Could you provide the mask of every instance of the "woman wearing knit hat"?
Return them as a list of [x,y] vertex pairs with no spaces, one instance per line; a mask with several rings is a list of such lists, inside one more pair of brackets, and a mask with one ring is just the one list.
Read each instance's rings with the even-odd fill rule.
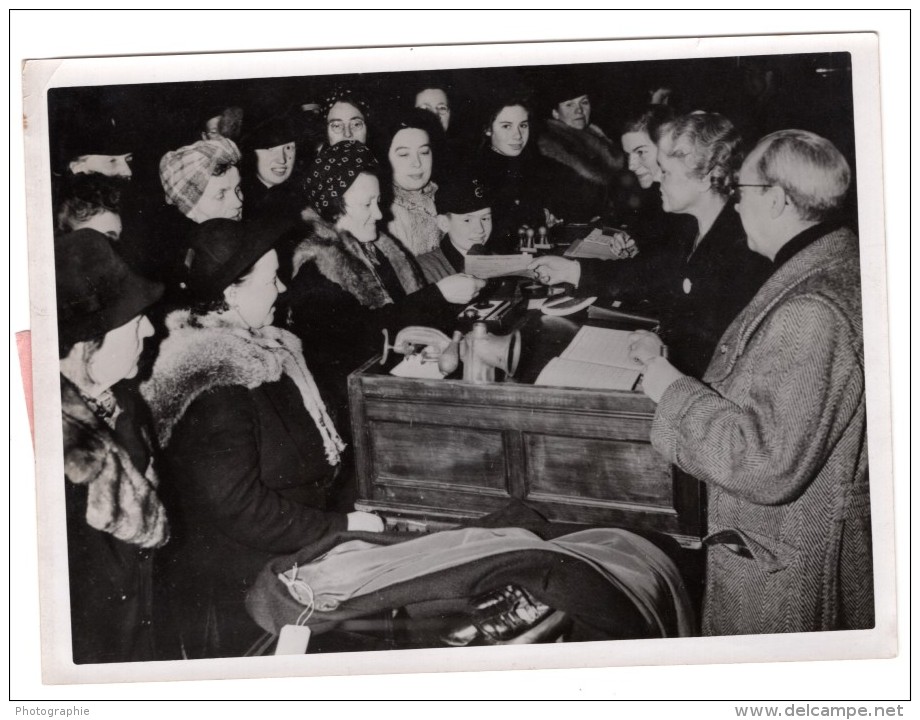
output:
[[289,552],[343,530],[382,531],[382,521],[374,514],[330,511],[342,473],[345,446],[303,356],[300,342],[289,332],[272,326],[276,299],[286,288],[277,276],[278,260],[274,245],[284,233],[285,225],[239,223],[217,218],[199,225],[190,253],[187,304],[166,316],[168,335],[162,343],[150,378],[141,389],[153,413],[158,440],[164,449],[164,462],[177,531],[163,568],[186,657],[223,657],[243,655],[262,633],[245,612],[244,595],[269,557]]
[[152,265],[151,274],[167,284],[167,295],[171,298],[182,283],[187,268],[185,263],[190,241],[198,225],[210,219],[221,218],[238,221],[242,218],[243,194],[240,186],[241,178],[238,167],[241,156],[236,144],[228,139],[220,137],[210,140],[202,140],[166,153],[161,159],[159,167],[160,181],[165,194],[166,207],[162,207],[158,216],[156,233],[160,240],[158,244],[150,243],[146,251],[155,256],[145,266]]
[[134,274],[114,251],[107,237],[94,230],[83,229],[55,239],[55,255],[64,447],[65,492],[73,661],[78,664],[169,659],[169,649],[155,646],[153,553],[170,539],[166,513],[158,495],[151,446],[138,398],[118,383],[135,375],[145,339],[154,333],[145,311],[162,296],[163,287]]
[[304,342],[312,364],[331,373],[330,379],[343,397],[347,374],[379,351],[382,327],[394,333],[406,326],[420,324],[449,329],[458,311],[456,304],[467,304],[485,283],[468,275],[454,274],[428,286],[413,256],[397,241],[378,230],[380,189],[378,164],[368,147],[352,140],[324,148],[316,158],[307,177],[313,209],[304,213],[306,226],[293,252],[293,277],[287,299],[290,326]]

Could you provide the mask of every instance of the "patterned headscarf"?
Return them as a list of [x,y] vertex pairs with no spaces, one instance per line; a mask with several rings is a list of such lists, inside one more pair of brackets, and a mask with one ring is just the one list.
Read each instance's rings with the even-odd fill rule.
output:
[[343,141],[331,146],[324,147],[315,158],[307,178],[307,185],[312,206],[320,216],[328,222],[334,222],[342,204],[340,199],[363,171],[377,172],[378,165],[373,153],[363,144],[356,141]]
[[159,169],[161,182],[165,192],[167,202],[177,207],[184,215],[188,215],[199,201],[216,169],[222,166],[236,165],[240,162],[241,154],[235,143],[227,138],[218,138],[210,140],[203,140],[167,153],[161,159]]
[[369,114],[369,107],[365,101],[351,90],[347,88],[337,86],[330,91],[323,99],[322,104],[322,114],[324,119],[328,116],[329,110],[338,102],[348,103],[356,107],[362,114],[367,121]]

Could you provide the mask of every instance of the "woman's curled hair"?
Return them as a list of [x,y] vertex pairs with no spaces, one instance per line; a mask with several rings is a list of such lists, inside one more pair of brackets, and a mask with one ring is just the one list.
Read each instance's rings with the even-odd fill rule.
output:
[[728,197],[737,170],[742,160],[741,137],[730,120],[721,114],[698,111],[678,117],[662,126],[659,132],[659,139],[670,137],[672,144],[668,155],[681,159],[691,175],[699,179],[710,177],[712,191]]

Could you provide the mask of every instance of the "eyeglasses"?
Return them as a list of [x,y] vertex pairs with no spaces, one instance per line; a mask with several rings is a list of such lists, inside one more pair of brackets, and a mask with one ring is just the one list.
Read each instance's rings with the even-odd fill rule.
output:
[[343,134],[347,125],[348,129],[353,133],[364,128],[366,122],[362,119],[356,118],[348,121],[347,123],[340,120],[333,120],[328,123],[328,128],[330,132],[336,135],[340,135]]
[[730,191],[733,198],[740,201],[741,193],[741,188],[750,187],[766,188],[775,187],[775,184],[761,184],[739,183],[733,183],[730,187]]

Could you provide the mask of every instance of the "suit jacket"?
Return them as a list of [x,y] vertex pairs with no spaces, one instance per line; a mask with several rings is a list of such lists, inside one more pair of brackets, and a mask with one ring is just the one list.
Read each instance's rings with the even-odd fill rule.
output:
[[652,444],[673,463],[707,483],[709,531],[703,629],[708,635],[869,628],[874,624],[867,439],[858,240],[849,230],[836,230],[817,240],[779,267],[725,333],[701,383],[687,376],[673,383],[662,396],[652,427]]

